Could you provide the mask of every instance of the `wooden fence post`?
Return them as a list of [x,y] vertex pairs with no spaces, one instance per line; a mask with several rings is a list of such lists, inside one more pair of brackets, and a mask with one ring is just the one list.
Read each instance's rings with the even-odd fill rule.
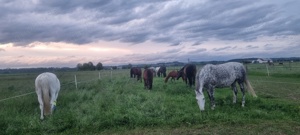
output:
[[99,70],[99,80],[101,80],[101,75]]
[[266,64],[267,71],[268,77],[269,75],[268,64]]
[[78,89],[77,84],[77,79],[76,75],[74,75],[75,79],[75,85],[76,89]]
[[112,81],[112,69],[111,71],[111,74],[110,77]]

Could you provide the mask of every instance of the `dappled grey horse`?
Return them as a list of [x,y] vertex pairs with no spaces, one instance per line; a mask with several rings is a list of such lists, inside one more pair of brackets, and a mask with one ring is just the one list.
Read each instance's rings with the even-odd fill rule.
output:
[[217,88],[227,87],[231,86],[233,90],[233,103],[236,103],[237,90],[236,83],[236,81],[239,85],[243,95],[242,98],[242,107],[244,107],[245,101],[245,96],[244,83],[246,84],[247,88],[255,98],[257,96],[256,95],[248,80],[247,79],[246,74],[246,70],[242,63],[235,62],[230,62],[226,63],[217,65],[208,64],[204,66],[201,70],[197,72],[196,79],[196,90],[195,90],[197,102],[201,111],[204,110],[205,100],[205,98],[203,93],[203,89],[204,87],[207,91],[210,101],[211,105],[211,109],[214,109],[215,105],[214,98],[214,90],[217,86]]

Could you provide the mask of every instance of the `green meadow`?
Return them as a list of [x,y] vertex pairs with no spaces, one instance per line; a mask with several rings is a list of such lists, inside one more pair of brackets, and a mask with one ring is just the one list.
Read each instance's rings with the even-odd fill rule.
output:
[[[115,70],[90,71],[72,72],[54,72],[61,81],[61,90],[58,97],[57,103],[57,107],[53,115],[45,117],[45,120],[40,120],[40,111],[37,96],[34,92],[34,80],[38,74],[29,73],[25,74],[4,74],[0,75],[0,134],[110,134],[201,134],[238,134],[242,135],[249,134],[300,134],[300,63],[284,63],[284,65],[267,66],[263,64],[247,64],[248,77],[258,97],[254,98],[248,92],[246,95],[246,102],[245,107],[241,108],[241,91],[238,92],[238,99],[236,104],[232,104],[232,90],[229,88],[215,89],[215,94],[216,106],[215,110],[211,110],[209,106],[209,100],[206,94],[206,101],[205,110],[201,113],[195,99],[195,87],[189,88],[181,79],[173,82],[164,83],[164,78],[155,77],[152,91],[145,90],[143,84],[135,79],[129,77],[129,69]],[[175,67],[168,67],[168,72],[174,69],[180,69]],[[75,83],[75,75],[77,82],[77,89]],[[197,69],[201,69],[200,65]]]

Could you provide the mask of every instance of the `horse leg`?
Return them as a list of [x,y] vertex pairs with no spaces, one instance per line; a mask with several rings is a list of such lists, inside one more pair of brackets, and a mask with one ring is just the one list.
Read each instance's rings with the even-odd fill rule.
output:
[[213,111],[215,106],[214,97],[214,90],[213,86],[209,86],[208,90],[207,88],[207,93],[210,100],[211,108]]
[[147,87],[147,81],[148,80],[144,79],[144,89],[148,88]]
[[212,86],[209,87],[209,92],[211,103],[211,109],[214,110],[215,106],[214,92],[214,87]]
[[149,90],[153,89],[152,88],[152,83],[153,83],[150,79],[149,84]]
[[188,78],[185,79],[186,85],[188,85],[187,80],[188,82]]
[[50,92],[51,92],[50,96],[51,95],[50,105],[51,103],[51,115],[53,112],[56,108],[56,100],[58,96],[58,94],[59,88],[58,90],[54,88],[51,88]]
[[231,85],[233,92],[233,103],[236,103],[237,93],[237,91],[236,82],[232,83]]
[[42,93],[41,89],[38,89],[37,92],[38,100],[41,113],[40,119],[43,120],[44,118],[43,110],[44,106],[44,104],[42,98]]
[[245,103],[245,93],[244,86],[243,82],[238,82],[242,93],[242,107],[244,107]]

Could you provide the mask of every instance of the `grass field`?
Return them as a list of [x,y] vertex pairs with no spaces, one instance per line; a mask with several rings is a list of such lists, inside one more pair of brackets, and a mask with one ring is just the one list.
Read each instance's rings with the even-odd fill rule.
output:
[[[291,66],[280,66],[268,67],[269,76],[265,65],[255,64],[251,65],[247,65],[249,78],[259,98],[254,98],[247,94],[245,107],[241,108],[241,94],[239,91],[237,104],[232,104],[232,92],[230,88],[216,89],[215,93],[216,105],[215,110],[209,110],[209,101],[206,95],[206,107],[204,112],[200,112],[195,98],[194,87],[189,88],[180,80],[173,83],[169,82],[165,84],[162,78],[155,77],[152,91],[145,90],[142,83],[135,80],[129,77],[129,70],[101,71],[99,80],[99,72],[95,71],[83,72],[55,72],[60,80],[62,85],[57,102],[57,109],[52,116],[48,116],[42,122],[39,118],[40,112],[36,94],[34,93],[34,80],[38,74],[14,74],[0,75],[0,134],[173,134],[266,134],[300,134],[300,69],[297,62]],[[75,75],[78,82],[78,88],[76,89],[74,82]],[[28,95],[17,97],[13,97],[28,93]],[[169,71],[176,68],[168,68]]]

